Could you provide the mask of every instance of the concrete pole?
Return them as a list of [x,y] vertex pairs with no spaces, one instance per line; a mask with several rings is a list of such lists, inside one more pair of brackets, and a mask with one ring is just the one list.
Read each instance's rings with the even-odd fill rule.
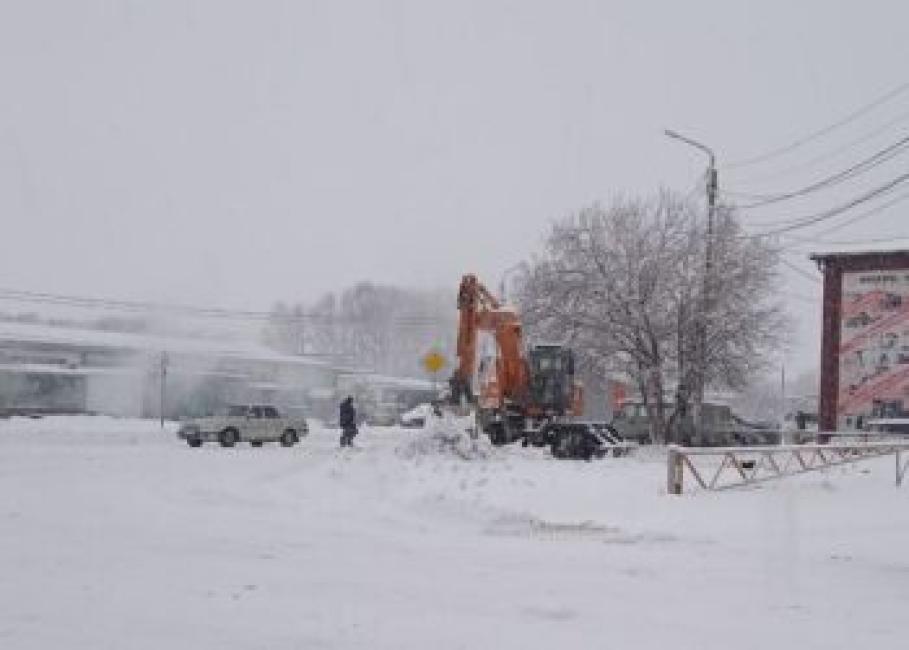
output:
[[705,272],[703,281],[702,296],[698,311],[696,338],[697,351],[695,356],[696,372],[696,384],[694,391],[693,416],[696,433],[702,434],[703,413],[702,409],[705,393],[707,369],[707,335],[709,314],[712,308],[713,262],[713,239],[718,187],[718,177],[713,150],[701,143],[671,130],[664,130],[667,136],[703,151],[709,158],[706,181],[707,211],[707,222],[705,248]]
[[167,371],[168,357],[166,352],[162,352],[160,356],[160,409],[159,413],[160,417],[160,425],[163,429],[165,416],[166,378]]

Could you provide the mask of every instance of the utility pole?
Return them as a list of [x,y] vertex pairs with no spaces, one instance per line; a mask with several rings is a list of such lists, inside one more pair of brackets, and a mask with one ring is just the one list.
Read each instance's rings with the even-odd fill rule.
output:
[[166,351],[163,351],[160,356],[160,425],[162,429],[164,427],[165,411],[165,394],[167,367],[169,361],[168,356]]
[[301,356],[305,355],[305,321],[301,315],[298,322],[297,341],[297,354],[301,355]]
[[705,271],[703,281],[702,297],[698,311],[696,327],[696,384],[694,392],[694,420],[696,432],[701,433],[702,423],[702,408],[705,392],[707,360],[707,339],[708,317],[712,308],[713,270],[713,236],[718,186],[718,177],[713,150],[699,142],[667,129],[664,135],[694,147],[706,153],[709,161],[706,178],[707,218],[705,249]]
[[785,435],[786,411],[787,411],[786,396],[786,383],[785,364],[784,361],[781,365],[781,373],[780,377],[781,381],[780,390],[780,414],[779,418],[780,438],[780,444],[786,444]]

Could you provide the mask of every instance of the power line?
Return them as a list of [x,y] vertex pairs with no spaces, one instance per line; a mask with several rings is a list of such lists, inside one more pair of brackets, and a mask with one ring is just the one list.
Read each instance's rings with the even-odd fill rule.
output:
[[95,298],[0,288],[0,299],[43,304],[53,304],[89,308],[97,308],[133,312],[164,312],[207,317],[218,317],[253,320],[275,318],[290,320],[299,320],[315,318],[311,315],[281,315],[262,312],[199,307],[187,305]]
[[[234,320],[267,321],[278,321],[286,323],[319,321],[329,324],[354,322],[355,319],[328,314],[267,312],[229,309],[154,302],[118,300],[0,288],[0,300],[42,304],[48,304],[93,309],[99,309],[135,313],[161,312],[181,315]],[[396,316],[391,319],[392,324],[403,326],[411,326],[447,323],[446,319],[430,315],[413,314]]]
[[780,258],[780,261],[786,266],[795,272],[799,275],[810,280],[815,283],[822,284],[821,280],[800,268],[796,266],[792,263],[784,258]]
[[706,173],[700,173],[697,177],[690,191],[686,193],[684,200],[686,202],[693,200],[695,197],[699,197],[702,192],[706,177]]
[[[871,246],[886,243],[906,242],[909,246],[909,237],[902,237],[900,238],[876,238],[864,240],[846,240],[832,241],[826,240],[813,242],[821,246],[848,246],[852,247]],[[800,253],[813,252],[817,252],[817,245],[810,248],[800,245],[787,246],[780,250],[784,252],[796,252]],[[810,243],[814,240],[805,239],[803,243]]]
[[758,238],[776,235],[808,227],[839,215],[855,207],[889,192],[899,185],[909,180],[909,173],[900,176],[864,194],[830,210],[821,213],[777,223],[788,224],[776,229],[742,236],[746,238]]
[[751,204],[737,207],[741,209],[752,209],[806,195],[819,190],[834,186],[868,171],[909,150],[909,136],[907,136],[846,169],[822,179],[800,189],[784,193],[768,195],[752,195],[759,200]]
[[861,136],[805,161],[756,176],[748,176],[752,182],[757,182],[777,179],[807,169],[827,160],[834,158],[858,145],[862,144],[885,132],[891,127],[909,119],[909,110],[890,120]]
[[909,82],[905,82],[869,103],[857,109],[840,120],[813,132],[781,147],[769,151],[759,155],[727,164],[723,169],[731,169],[749,166],[783,155],[819,138],[857,119],[898,96],[909,89]]
[[[817,233],[818,237],[838,231],[848,226],[880,213],[899,203],[909,199],[909,193],[905,193],[881,205],[866,211],[847,220]],[[827,241],[817,238],[804,238],[794,237],[790,235],[784,235],[784,237],[800,243],[810,243],[814,242],[822,244],[842,245],[847,244],[876,243],[886,241],[891,241],[909,238],[882,238],[874,240],[865,240],[864,242],[846,241]]]

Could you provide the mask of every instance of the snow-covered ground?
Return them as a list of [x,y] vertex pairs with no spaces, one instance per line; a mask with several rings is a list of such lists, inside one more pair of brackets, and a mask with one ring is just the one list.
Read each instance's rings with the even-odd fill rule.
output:
[[894,488],[892,457],[749,490],[675,497],[665,495],[665,463],[657,451],[642,449],[639,456],[589,463],[552,460],[545,451],[513,447],[463,458],[420,440],[414,430],[364,429],[354,450],[336,450],[337,431],[316,428],[297,448],[189,448],[155,423],[96,417],[0,421],[0,649],[100,649],[501,648],[664,648],[703,650],[726,648],[905,648],[903,617],[909,606],[909,487]]

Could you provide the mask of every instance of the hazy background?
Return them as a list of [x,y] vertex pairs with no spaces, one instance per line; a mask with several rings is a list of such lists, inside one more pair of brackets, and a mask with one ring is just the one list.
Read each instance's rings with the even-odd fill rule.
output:
[[[309,301],[359,280],[453,290],[461,273],[473,270],[495,286],[503,270],[534,252],[551,220],[594,200],[667,186],[693,191],[706,162],[702,154],[664,137],[663,128],[675,128],[717,149],[721,188],[753,192],[792,190],[847,166],[907,134],[909,93],[789,155],[734,171],[721,165],[782,146],[832,122],[906,81],[908,7],[903,2],[490,2],[66,1],[0,1],[0,288],[137,300],[161,300],[231,308],[266,309],[277,299]],[[818,355],[819,283],[786,267],[786,299],[799,315],[799,331],[788,363],[810,368]],[[899,173],[899,162],[842,190],[748,214],[745,221],[785,219],[830,207]],[[836,240],[908,236],[904,208],[897,207],[836,232]],[[806,163],[890,122],[893,126],[819,164]],[[804,252],[828,246],[807,242],[787,258],[799,269],[817,275]]]

